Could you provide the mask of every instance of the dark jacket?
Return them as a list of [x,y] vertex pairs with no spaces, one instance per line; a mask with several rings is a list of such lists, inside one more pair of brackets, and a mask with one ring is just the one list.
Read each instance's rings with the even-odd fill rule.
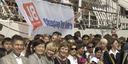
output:
[[[104,61],[103,59],[104,64],[113,64],[112,60],[111,59],[108,52],[106,50],[104,53]],[[117,53],[116,55],[116,59],[115,59],[113,54],[110,54],[112,58],[115,63],[116,64],[121,64],[121,59],[122,61],[121,54],[122,53]]]

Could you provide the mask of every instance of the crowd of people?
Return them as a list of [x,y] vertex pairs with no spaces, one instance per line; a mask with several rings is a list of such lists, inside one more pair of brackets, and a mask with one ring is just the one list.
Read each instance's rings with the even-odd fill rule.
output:
[[88,35],[86,34],[81,37],[81,33],[78,31],[74,33],[74,36],[73,36],[69,34],[67,35],[63,38],[61,36],[63,35],[59,32],[53,32],[53,34],[51,35],[43,34],[45,35],[37,34],[34,38],[30,37],[26,38],[21,37],[23,36],[17,35],[12,36],[12,38],[6,37],[4,35],[0,34],[0,64],[128,64],[128,43],[125,42],[128,42],[125,37],[120,37],[120,39],[116,33],[116,30],[113,30],[111,31],[112,35],[108,34],[104,35],[103,38],[100,34],[92,35],[93,34]]

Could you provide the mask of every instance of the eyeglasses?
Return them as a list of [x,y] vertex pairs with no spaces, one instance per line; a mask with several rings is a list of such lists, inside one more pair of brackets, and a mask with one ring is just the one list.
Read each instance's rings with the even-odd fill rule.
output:
[[71,48],[71,50],[75,50],[73,49],[77,50],[77,48]]
[[90,47],[86,47],[89,48],[94,48],[94,46]]

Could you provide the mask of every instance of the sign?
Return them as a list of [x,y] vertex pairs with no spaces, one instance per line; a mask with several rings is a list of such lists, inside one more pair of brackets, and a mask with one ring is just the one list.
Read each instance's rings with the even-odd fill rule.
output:
[[73,32],[74,24],[74,14],[73,9],[72,7],[59,4],[52,3],[45,1],[39,1],[35,0],[37,1],[31,0],[16,0],[16,2],[22,14],[27,22],[29,26],[29,36],[33,36],[33,37],[37,34],[47,34],[51,35],[53,32],[57,31],[62,33],[62,37],[63,37],[68,34],[72,34],[73,36],[74,30]]

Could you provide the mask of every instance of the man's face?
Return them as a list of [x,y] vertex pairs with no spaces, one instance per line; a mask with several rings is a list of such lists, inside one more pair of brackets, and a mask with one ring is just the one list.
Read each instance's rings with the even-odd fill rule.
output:
[[112,34],[116,34],[116,30],[112,30],[111,33]]
[[58,39],[61,40],[61,35],[60,36],[59,34]]
[[52,35],[52,41],[55,41],[58,37],[54,35],[53,37]]
[[12,46],[12,50],[15,55],[19,56],[22,51],[23,51],[24,45],[22,40],[15,40],[17,41],[13,42]]
[[88,37],[84,37],[83,40],[85,43],[86,45],[89,41],[89,38]]
[[8,51],[10,51],[12,48],[12,43],[9,41],[5,41],[4,45],[3,43],[3,48],[4,48]]

